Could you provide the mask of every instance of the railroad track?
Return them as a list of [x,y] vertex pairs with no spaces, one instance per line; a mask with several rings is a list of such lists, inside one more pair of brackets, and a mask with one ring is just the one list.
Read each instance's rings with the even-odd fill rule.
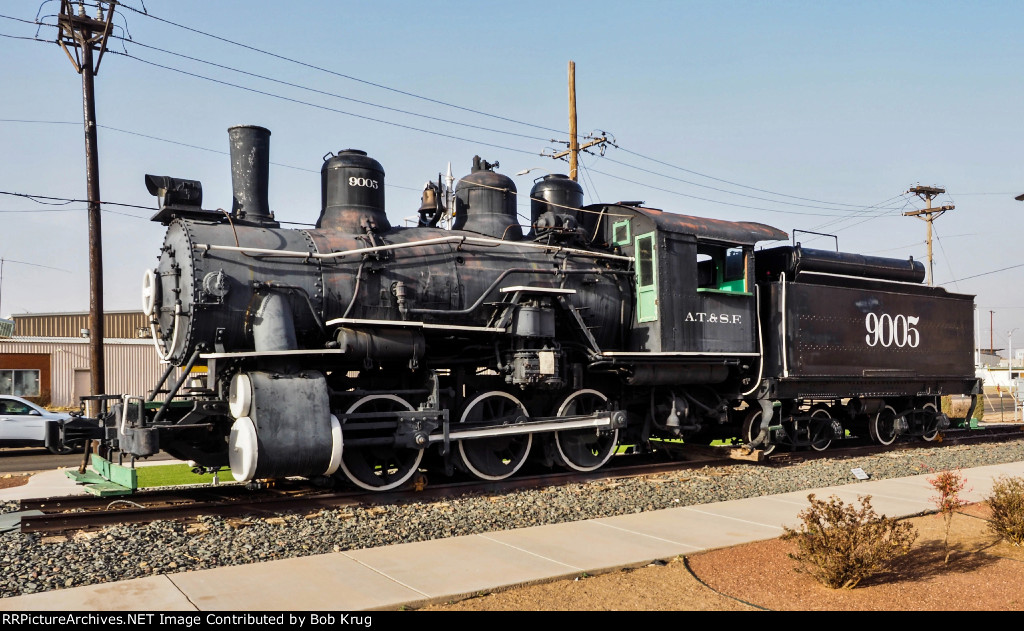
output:
[[[892,451],[933,448],[936,442],[906,441],[886,447],[849,441],[852,446],[831,448],[822,452],[811,450],[776,452],[768,456],[739,447],[684,447],[660,449],[654,457],[648,454],[615,458],[616,463],[590,473],[544,471],[520,476],[499,482],[461,481],[428,484],[425,476],[416,477],[404,488],[386,493],[359,491],[331,491],[317,488],[305,481],[286,480],[271,488],[253,491],[240,484],[151,490],[120,498],[101,498],[93,496],[74,496],[21,500],[22,511],[39,511],[43,514],[21,516],[21,532],[52,533],[93,530],[117,524],[152,522],[162,520],[192,520],[205,515],[229,518],[268,517],[285,513],[306,513],[349,506],[366,506],[417,501],[426,502],[465,495],[497,493],[618,478],[646,476],[704,467],[719,467],[755,462],[768,466],[786,466],[821,458],[839,459],[861,457]],[[1023,435],[1022,427],[977,430],[953,430],[942,434],[941,444],[948,445],[998,441]]]
[[558,472],[521,476],[499,482],[459,481],[428,485],[423,476],[413,480],[409,487],[386,493],[359,491],[326,491],[316,489],[307,483],[287,482],[278,487],[253,492],[240,484],[184,489],[145,491],[119,498],[103,498],[79,495],[55,498],[26,499],[21,501],[22,511],[39,510],[42,514],[21,516],[21,532],[53,533],[95,529],[123,523],[142,523],[163,520],[191,520],[203,515],[226,517],[271,516],[289,512],[297,513],[359,505],[365,506],[416,501],[430,501],[476,493],[496,493],[621,477],[649,475],[705,466],[717,466],[736,462],[724,456],[718,458],[702,457],[694,460],[633,463],[607,468],[591,473]]

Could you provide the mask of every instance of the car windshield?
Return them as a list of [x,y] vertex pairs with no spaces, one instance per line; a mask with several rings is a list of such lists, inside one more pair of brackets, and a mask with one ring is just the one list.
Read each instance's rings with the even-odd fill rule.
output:
[[0,400],[0,413],[7,414],[30,414],[35,410],[26,404],[17,401],[7,400]]

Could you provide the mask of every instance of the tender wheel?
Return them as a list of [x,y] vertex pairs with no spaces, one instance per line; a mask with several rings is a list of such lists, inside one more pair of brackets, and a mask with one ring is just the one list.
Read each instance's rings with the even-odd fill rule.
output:
[[[384,491],[393,489],[403,484],[415,474],[422,459],[424,450],[398,447],[390,445],[349,446],[348,441],[360,438],[383,437],[372,434],[373,430],[361,431],[359,425],[368,421],[348,421],[342,428],[346,443],[342,456],[340,467],[346,478],[358,487],[373,491]],[[380,412],[413,411],[413,406],[403,399],[395,395],[369,395],[358,400],[347,410],[346,414]],[[391,436],[392,431],[388,429],[386,435]]]
[[[562,466],[581,472],[593,471],[606,463],[615,452],[618,442],[618,429],[611,430],[589,429],[578,429],[555,432],[554,437],[557,459]],[[590,414],[607,410],[607,397],[597,390],[585,389],[570,394],[559,407],[556,413],[558,417]]]
[[[747,444],[752,444],[759,434],[762,415],[761,407],[755,407],[750,410],[743,423],[742,430],[742,437]],[[761,449],[764,455],[769,455],[776,449],[776,445],[772,443],[762,445]]]
[[874,442],[887,446],[893,444],[898,436],[897,425],[897,418],[895,410],[890,406],[885,406],[873,419],[869,421],[869,435]]
[[[462,461],[468,471],[477,477],[486,480],[501,480],[510,476],[520,469],[527,459],[532,443],[532,434],[521,434],[459,440],[458,447]],[[482,422],[504,417],[527,416],[527,411],[524,405],[513,395],[500,391],[489,391],[479,395],[466,406],[459,423]]]
[[936,421],[938,410],[934,404],[928,403],[922,407],[923,424],[926,429],[922,436],[923,440],[930,442],[937,440],[939,433]]
[[817,451],[825,451],[831,444],[833,435],[832,426],[832,417],[826,405],[816,405],[812,410],[811,415],[811,419],[809,424],[810,444],[813,449]]

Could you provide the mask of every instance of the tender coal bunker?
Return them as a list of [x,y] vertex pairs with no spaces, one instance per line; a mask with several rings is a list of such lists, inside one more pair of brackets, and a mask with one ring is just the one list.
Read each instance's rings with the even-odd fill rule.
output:
[[925,277],[925,268],[923,263],[912,259],[900,259],[805,248],[798,244],[794,246],[786,246],[758,251],[756,255],[760,278],[777,278],[781,272],[790,277],[802,272],[816,272],[915,283],[921,283]]

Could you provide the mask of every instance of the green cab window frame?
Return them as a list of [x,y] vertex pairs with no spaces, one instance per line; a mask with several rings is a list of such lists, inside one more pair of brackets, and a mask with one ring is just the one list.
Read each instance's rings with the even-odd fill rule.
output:
[[630,219],[614,222],[612,228],[613,245],[620,246],[627,245],[631,242],[630,227]]
[[636,266],[636,283],[637,321],[641,323],[658,321],[658,304],[656,238],[656,232],[650,232],[636,237],[634,241],[634,250]]

